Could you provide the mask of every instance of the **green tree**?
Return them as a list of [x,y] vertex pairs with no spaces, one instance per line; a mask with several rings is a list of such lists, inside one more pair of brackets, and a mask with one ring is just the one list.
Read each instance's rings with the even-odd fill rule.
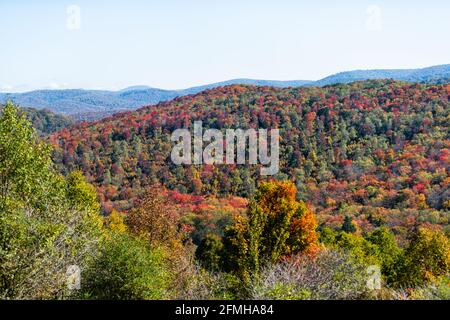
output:
[[394,283],[397,278],[398,267],[397,266],[398,262],[401,257],[402,253],[402,249],[398,246],[394,235],[385,227],[381,227],[376,229],[368,235],[366,239],[371,243],[377,246],[377,255],[381,263],[381,273],[385,276],[388,283]]
[[347,250],[352,257],[357,261],[364,264],[369,265],[380,265],[379,253],[377,245],[370,242],[363,237],[358,235],[341,231],[335,238],[335,246],[343,249]]
[[352,217],[348,216],[347,215],[344,219],[344,221],[341,230],[348,233],[352,233],[356,232],[356,227],[353,221]]
[[0,119],[0,209],[24,207],[26,205],[41,209],[44,208],[54,200],[51,198],[58,198],[58,188],[54,188],[53,184],[62,182],[56,181],[54,172],[50,168],[52,164],[50,156],[50,147],[46,144],[38,140],[35,130],[32,127],[30,122],[22,112],[21,114],[12,103],[8,102],[2,111]]
[[299,252],[310,252],[317,244],[317,238],[315,234],[316,223],[313,215],[302,202],[296,201],[296,189],[293,183],[288,181],[277,182],[277,181],[261,183],[252,201],[249,204],[246,216],[238,216],[233,226],[227,228],[224,239],[224,246],[228,268],[237,271],[244,280],[248,279],[251,273],[257,273],[261,266],[278,261],[282,256],[295,254]]
[[86,182],[81,171],[75,171],[70,173],[67,179],[66,196],[71,206],[75,208],[80,209],[84,208],[93,213],[98,214],[100,211],[100,207],[95,189],[92,185]]
[[147,242],[143,239],[129,235],[125,233],[113,233],[103,243],[100,247],[100,253],[87,269],[83,277],[81,297],[92,299],[125,300],[158,299],[168,298],[169,288],[171,278],[168,272],[164,254],[160,249],[150,249]]
[[336,232],[332,229],[328,227],[322,227],[319,234],[319,241],[324,244],[328,246],[329,245],[333,245],[335,242],[336,236]]
[[223,244],[220,238],[216,235],[212,234],[208,234],[201,242],[197,248],[195,254],[196,258],[201,264],[205,268],[212,271],[219,271],[222,267],[221,262],[222,256]]
[[[66,273],[69,266],[77,265],[82,269],[94,252],[96,245],[101,236],[101,221],[95,209],[99,205],[82,198],[72,198],[65,191],[73,189],[74,183],[67,181],[54,170],[50,155],[51,149],[37,138],[36,133],[27,119],[17,109],[13,104],[8,103],[3,110],[0,121],[0,298],[13,299],[24,299],[60,298],[71,294],[66,287],[67,278]],[[84,181],[78,180],[79,184],[87,188]]]
[[411,240],[408,246],[405,250],[405,254],[402,266],[402,271],[399,277],[400,284],[413,286],[414,285],[421,285],[429,281],[436,281],[439,277],[448,276],[450,271],[450,242],[448,238],[442,231],[423,228],[416,228],[411,236]]

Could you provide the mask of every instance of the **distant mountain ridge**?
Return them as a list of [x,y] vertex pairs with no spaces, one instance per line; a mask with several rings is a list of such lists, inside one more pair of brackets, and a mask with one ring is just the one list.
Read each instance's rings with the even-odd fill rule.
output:
[[340,83],[348,83],[356,81],[375,79],[392,79],[400,81],[427,83],[440,83],[449,82],[450,78],[450,64],[442,65],[419,69],[386,69],[364,70],[358,70],[338,73],[327,77],[323,79],[309,83],[306,85],[322,86]]
[[0,103],[11,100],[23,107],[31,107],[39,109],[47,109],[56,112],[74,116],[79,119],[91,120],[120,111],[133,110],[145,105],[149,105],[173,99],[177,97],[200,92],[204,90],[234,84],[238,84],[279,87],[322,86],[373,79],[391,79],[409,82],[432,83],[450,83],[450,64],[418,69],[402,69],[358,70],[338,73],[317,81],[303,80],[282,81],[272,80],[236,79],[178,90],[167,90],[143,86],[135,86],[116,91],[73,89],[59,90],[39,90],[22,93],[0,93]]

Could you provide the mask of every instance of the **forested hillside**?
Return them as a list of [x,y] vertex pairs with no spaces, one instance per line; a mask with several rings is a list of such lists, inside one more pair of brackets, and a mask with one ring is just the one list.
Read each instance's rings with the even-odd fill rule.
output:
[[[66,313],[92,314],[89,309],[67,307],[70,303],[94,306],[97,299],[103,314],[123,312],[128,317],[142,305],[153,319],[302,318],[309,306],[315,317],[358,316],[351,304],[373,305],[365,312],[381,318],[389,312],[379,300],[433,300],[427,311],[433,319],[450,298],[450,54],[450,1],[321,1],[139,1],[23,1],[1,0],[0,38],[4,47],[0,54],[0,304],[11,308],[12,320],[22,311],[31,311],[20,299],[40,309],[41,300],[51,300],[51,311],[41,310],[46,319],[61,303]],[[423,303],[389,301],[388,308],[400,306],[403,318]],[[145,300],[127,308],[120,300]]]
[[[22,112],[24,112],[28,118],[32,122],[33,126],[37,131],[40,135],[46,135],[58,131],[75,123],[75,120],[69,117],[60,114],[54,113],[46,109],[25,108],[21,108]],[[0,106],[0,110],[4,107]]]
[[[193,192],[188,194],[167,188],[142,175],[134,177],[136,200],[132,192],[125,197],[117,186],[131,177],[112,175],[111,181],[97,180],[85,172],[96,183],[99,194],[67,160],[67,177],[58,173],[50,156],[52,148],[38,136],[29,119],[9,102],[0,115],[0,299],[340,299],[449,299],[450,242],[445,230],[448,206],[445,148],[446,137],[439,136],[433,141],[416,139],[418,144],[439,145],[440,150],[413,170],[433,179],[423,181],[425,187],[407,193],[418,203],[382,208],[384,215],[375,215],[368,211],[381,205],[358,191],[358,201],[346,195],[360,186],[352,175],[357,175],[365,182],[363,169],[346,163],[340,174],[338,162],[333,185],[343,178],[353,189],[342,188],[339,193],[329,193],[325,207],[314,198],[325,181],[311,173],[306,183],[288,175],[293,168],[285,165],[277,180],[259,181],[248,180],[248,189],[231,189],[227,179],[237,179],[223,168],[185,172],[199,174],[190,191],[182,172],[158,171],[156,177],[168,174],[180,180],[173,187]],[[228,109],[241,109],[237,99],[262,94],[253,109],[261,111],[273,107],[281,119],[283,102],[276,107],[263,100],[275,102],[287,93],[268,88],[235,86],[224,88],[189,97],[189,101],[204,101],[214,93],[214,99],[209,98],[208,104],[219,106],[223,92],[231,93]],[[415,103],[425,100],[436,108],[448,98],[447,89],[442,87],[412,88],[401,84],[387,83],[374,85],[393,89],[398,93],[410,90],[417,93]],[[121,141],[121,156],[112,158],[113,165],[124,165],[133,158],[124,129],[116,126],[120,138],[102,140],[97,147],[112,146]],[[407,176],[398,174],[386,180],[371,171],[373,185],[383,201],[384,192],[397,193],[396,185],[386,191],[386,184],[396,182],[407,186]],[[150,125],[141,138],[152,136],[160,155],[163,151],[165,131],[156,134]],[[430,188],[442,188],[443,207],[432,207],[427,198]],[[312,138],[319,109],[308,109],[306,115],[316,112],[316,117],[309,116],[304,129]],[[82,131],[90,140],[95,129],[100,129],[112,118],[91,128],[86,123],[74,130]],[[203,183],[205,172],[224,179],[207,189]],[[175,113],[156,120],[166,125],[176,121]],[[431,133],[418,126],[408,138]],[[111,204],[129,207],[123,214],[107,206]],[[254,169],[243,166],[234,170],[239,176],[246,170],[252,175]],[[89,151],[76,146],[75,154],[90,156]],[[406,137],[395,140],[394,147],[408,144]],[[116,125],[131,117],[130,113],[114,119]],[[172,103],[180,116],[181,99]],[[226,118],[217,114],[215,121],[226,124]],[[102,215],[98,198],[102,200],[107,215]],[[61,135],[70,133],[66,131],[51,137],[54,144]],[[355,110],[373,109],[369,105],[361,104]],[[422,223],[427,215],[440,220]],[[230,196],[247,192],[247,199]],[[431,163],[435,164],[435,174],[428,173]],[[392,152],[390,163],[401,157]],[[193,103],[191,110],[204,110]],[[151,147],[141,143],[141,152]],[[210,194],[211,188],[218,188],[216,195]],[[405,214],[397,221],[395,212]],[[149,112],[143,108],[137,118]],[[439,134],[449,134],[434,126]],[[270,115],[260,121],[272,121]],[[268,126],[282,121],[276,118]],[[346,162],[352,154],[347,150]],[[341,211],[352,207],[355,211]]]
[[69,117],[60,114],[54,113],[46,109],[23,108],[23,111],[31,121],[35,129],[40,133],[44,135],[52,133],[58,131],[71,125],[75,123],[75,120]]
[[115,116],[91,124],[85,123],[61,131],[50,138],[56,148],[55,159],[63,171],[82,170],[89,181],[97,187],[104,210],[109,213],[113,208],[123,211],[133,208],[133,202],[151,183],[160,182],[169,189],[196,195],[236,196],[250,197],[261,179],[257,166],[242,165],[196,166],[175,166],[170,159],[171,146],[170,135],[175,129],[192,126],[194,120],[202,120],[204,128],[279,128],[281,137],[280,172],[274,179],[291,179],[297,187],[297,198],[310,204],[316,211],[321,225],[340,228],[347,216],[362,233],[384,224],[402,236],[414,223],[429,223],[448,227],[450,204],[449,176],[450,158],[449,122],[450,116],[449,99],[450,85],[426,85],[374,80],[319,88],[280,88],[236,85],[217,88]]
[[450,78],[450,65],[439,65],[426,68],[418,69],[402,69],[358,70],[338,73],[312,83],[307,85],[321,86],[339,83],[347,83],[357,81],[373,79],[392,79],[400,81],[405,81],[419,83],[437,84],[442,83],[447,83]]

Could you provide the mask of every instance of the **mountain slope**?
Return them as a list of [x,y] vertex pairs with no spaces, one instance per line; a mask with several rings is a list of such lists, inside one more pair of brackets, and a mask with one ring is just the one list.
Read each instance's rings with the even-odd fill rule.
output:
[[31,107],[39,109],[47,109],[59,113],[72,116],[76,119],[83,120],[95,120],[119,111],[132,110],[136,109],[144,105],[155,104],[159,102],[172,99],[180,94],[174,91],[149,88],[138,88],[136,89],[126,90],[114,92],[109,91],[74,89],[62,90],[41,90],[23,93],[11,94],[3,94],[3,97],[0,96],[0,101],[4,101],[11,100],[15,103],[23,107]]
[[50,111],[46,109],[23,108],[23,110],[32,123],[34,128],[36,128],[37,132],[42,135],[46,135],[60,130],[74,124],[75,122],[72,118],[59,114]]
[[225,131],[230,128],[280,128],[280,172],[274,177],[296,181],[299,198],[309,202],[319,214],[321,224],[342,226],[344,216],[352,216],[361,229],[366,230],[375,224],[386,224],[400,234],[416,222],[427,222],[448,226],[450,202],[450,131],[448,119],[450,115],[450,86],[407,84],[401,82],[372,80],[325,87],[274,88],[237,85],[215,88],[130,112],[119,114],[91,124],[84,123],[65,129],[51,137],[51,141],[57,148],[55,159],[64,171],[81,169],[92,183],[97,186],[106,212],[114,207],[122,211],[132,207],[134,199],[153,183],[158,182],[181,193],[248,196],[252,194],[257,183],[267,178],[260,175],[260,165],[175,165],[170,157],[173,144],[170,138],[172,131],[181,128],[192,128],[194,121],[202,120],[204,129],[215,128]]
[[139,107],[173,99],[173,98],[190,94],[195,94],[204,90],[235,84],[266,86],[282,88],[288,87],[311,86],[322,86],[340,83],[346,83],[370,79],[391,79],[410,82],[433,83],[448,83],[450,79],[450,64],[421,69],[391,70],[361,70],[339,73],[317,81],[300,80],[288,81],[241,79],[236,79],[179,90],[166,90],[142,86],[136,86],[117,91],[84,90],[80,89],[62,90],[41,90],[23,93],[8,93],[0,94],[0,103],[10,99],[21,106],[41,109],[45,108],[55,112],[71,115],[78,119],[89,120],[101,118],[119,111],[134,110]]
[[207,89],[211,89],[223,86],[231,85],[236,84],[247,85],[268,86],[281,88],[290,87],[297,87],[306,85],[312,83],[312,81],[306,80],[279,81],[275,80],[261,80],[247,79],[244,78],[240,79],[236,79],[220,82],[210,84],[201,86],[194,87],[178,91],[181,93],[180,95],[194,94],[202,91]]
[[163,101],[171,100],[176,97],[190,94],[194,94],[207,89],[233,84],[268,85],[277,87],[300,86],[309,83],[309,81],[275,81],[265,80],[237,79],[195,87],[182,90],[166,90],[144,86],[134,86],[118,91],[85,90],[81,89],[49,90],[40,90],[23,93],[0,93],[0,102],[4,102],[10,100],[24,107],[32,107],[40,109],[44,108],[56,112],[75,116],[75,118],[88,119],[94,119],[98,116],[102,117],[119,111],[134,110],[141,106],[153,104]]
[[450,65],[441,65],[420,69],[390,69],[382,70],[384,69],[376,70],[359,70],[346,72],[342,72],[308,84],[307,85],[321,86],[342,83],[347,83],[364,80],[373,79],[391,79],[410,82],[431,83],[448,82],[450,78]]
[[[46,109],[22,108],[21,107],[21,111],[23,111],[32,123],[34,127],[40,135],[47,135],[54,132],[58,131],[71,125],[76,122],[71,118],[60,114],[54,113]],[[3,107],[4,106],[0,105],[0,113]]]

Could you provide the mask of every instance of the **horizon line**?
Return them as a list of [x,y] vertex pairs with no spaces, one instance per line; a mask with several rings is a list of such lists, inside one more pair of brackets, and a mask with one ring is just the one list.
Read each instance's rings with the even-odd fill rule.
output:
[[[110,87],[109,89],[100,87],[56,87],[52,87],[52,84],[46,87],[31,89],[27,89],[16,91],[5,91],[1,90],[0,94],[18,94],[42,91],[62,91],[71,90],[94,91],[120,92],[135,87],[145,87],[145,89],[150,89],[168,91],[182,91],[204,86],[212,85],[231,81],[244,80],[260,81],[287,82],[294,82],[299,81],[308,83],[309,82],[317,82],[332,76],[346,73],[363,71],[405,71],[420,70],[437,67],[450,66],[449,62],[444,64],[430,65],[425,67],[407,68],[380,68],[358,69],[347,70],[329,74],[327,76],[316,79],[290,79],[286,80],[274,79],[269,79],[246,77],[239,77],[223,80],[211,82],[202,82],[202,84],[189,86],[182,88],[174,89],[170,89],[143,84],[133,84],[121,87]],[[25,85],[19,85],[15,87],[27,86]]]

